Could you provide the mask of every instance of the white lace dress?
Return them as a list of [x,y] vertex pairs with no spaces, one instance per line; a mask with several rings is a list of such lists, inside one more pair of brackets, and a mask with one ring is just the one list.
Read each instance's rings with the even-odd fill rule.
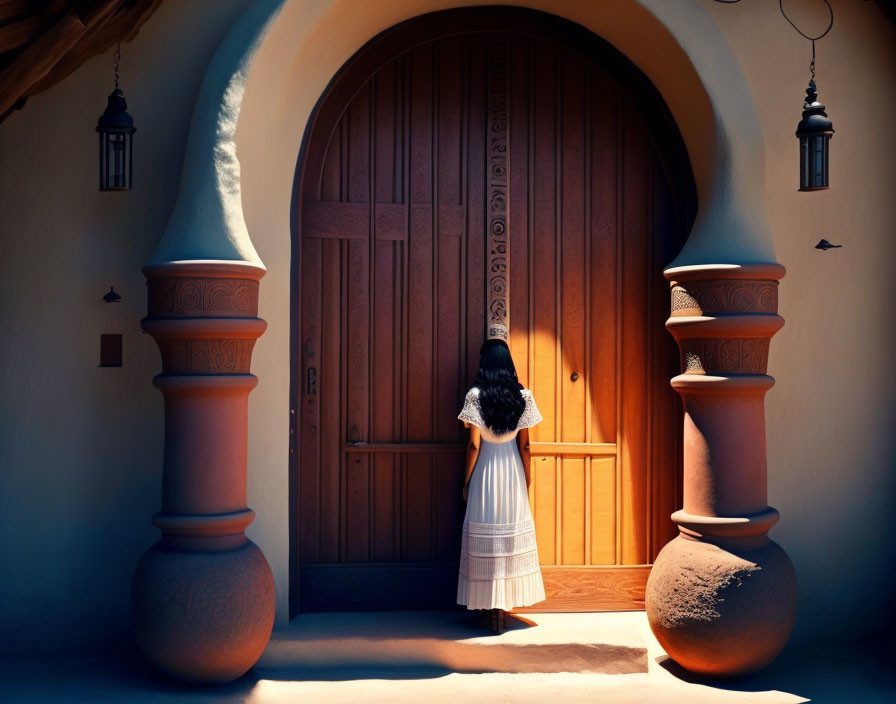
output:
[[472,610],[498,608],[507,610],[536,603],[546,598],[539,564],[534,523],[529,504],[523,463],[515,440],[519,430],[533,426],[542,420],[530,390],[521,389],[526,405],[515,430],[498,436],[485,427],[478,401],[479,388],[473,387],[466,396],[464,407],[458,418],[479,427],[482,437],[479,454],[471,477],[463,529],[457,596],[457,602]]

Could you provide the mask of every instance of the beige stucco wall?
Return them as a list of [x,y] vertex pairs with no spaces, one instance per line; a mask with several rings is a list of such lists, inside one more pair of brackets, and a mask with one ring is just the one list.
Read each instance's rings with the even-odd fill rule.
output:
[[[781,511],[781,520],[771,533],[792,557],[800,582],[797,637],[840,630],[849,633],[892,628],[894,615],[889,602],[894,574],[889,528],[896,506],[896,365],[892,364],[896,342],[896,231],[896,200],[892,196],[896,175],[896,135],[886,116],[896,114],[896,31],[871,2],[834,1],[835,25],[829,36],[816,44],[819,99],[826,104],[836,132],[831,143],[831,190],[813,193],[797,193],[797,141],[793,135],[807,78],[811,47],[779,16],[774,2],[745,2],[729,7],[708,0],[703,4],[719,20],[739,57],[757,106],[765,138],[767,200],[777,258],[789,271],[780,288],[780,312],[787,324],[772,341],[768,372],[778,380],[766,398],[770,503]],[[807,33],[823,30],[826,18],[818,0],[792,0],[784,4]],[[812,248],[823,237],[844,247],[824,252]]]
[[[138,326],[146,310],[145,282],[140,269],[154,250],[174,206],[188,129],[198,87],[215,48],[249,0],[166,1],[131,44],[123,45],[121,82],[136,124],[134,192],[98,193],[95,125],[112,87],[111,53],[91,60],[61,84],[31,100],[0,124],[0,329],[5,330],[0,347],[0,559],[0,647],[68,648],[83,642],[102,645],[128,628],[130,579],[140,555],[159,536],[148,520],[160,507],[163,430],[162,397],[150,381],[161,368],[157,346]],[[119,369],[98,369],[100,333],[123,333],[124,366]],[[111,284],[124,297],[121,304],[107,305],[100,300]]]
[[[95,191],[95,122],[109,88],[109,56],[98,58],[0,124],[0,254],[7,267],[0,285],[0,321],[8,333],[0,349],[0,380],[4,393],[0,430],[0,520],[5,536],[1,558],[9,577],[0,581],[0,624],[5,642],[68,646],[84,638],[99,642],[126,626],[129,578],[141,552],[157,538],[148,520],[159,504],[162,431],[162,398],[149,382],[160,366],[155,346],[138,328],[146,303],[140,266],[150,258],[174,206],[193,100],[213,49],[248,0],[166,2],[125,52],[122,82],[138,127],[134,193],[101,195]],[[789,269],[782,286],[781,311],[788,323],[773,342],[770,371],[779,381],[768,397],[769,495],[783,518],[772,534],[792,555],[802,584],[798,638],[840,627],[859,634],[879,625],[892,575],[884,522],[894,507],[896,381],[890,358],[896,331],[889,263],[896,262],[892,232],[896,203],[887,195],[896,179],[896,138],[888,126],[896,104],[896,34],[872,3],[834,2],[838,24],[819,46],[819,88],[834,121],[831,191],[812,194],[796,193],[796,141],[793,136],[806,77],[808,43],[799,38],[768,1],[724,5],[700,2],[722,27],[738,57],[764,132],[766,198],[777,259]],[[261,133],[271,119],[292,121],[296,152],[305,117],[334,70],[366,39],[385,27],[383,13],[370,11],[362,24],[338,21],[351,4],[322,1],[286,9],[300,14],[307,34],[276,36],[260,52],[273,72],[273,58],[286,58],[277,70],[288,73],[293,99],[308,107],[301,114],[280,94],[268,113],[248,110],[238,126],[238,156],[244,157],[243,202],[249,233],[269,271],[261,285],[261,314],[270,327],[257,346],[253,369],[261,381],[250,402],[249,499],[259,517],[248,532],[266,553],[277,579],[279,620],[286,619],[289,539],[287,486],[289,293],[289,232],[279,218],[291,190],[291,168],[253,169],[266,161]],[[124,332],[125,366],[121,369],[96,369],[100,332]],[[641,66],[684,112],[688,100],[670,93],[675,82],[647,52]],[[123,293],[124,303],[113,308],[98,301],[110,283]],[[812,3],[794,1],[794,16],[814,25]],[[262,72],[249,77],[247,104],[254,91],[264,95],[266,80]],[[821,235],[845,247],[825,253],[811,248]],[[351,37],[314,30],[321,25],[353,27]],[[701,149],[695,126],[683,126],[692,149]],[[423,1],[405,4],[407,13],[434,7]],[[719,240],[732,237],[720,223]],[[549,8],[549,1],[525,4]]]

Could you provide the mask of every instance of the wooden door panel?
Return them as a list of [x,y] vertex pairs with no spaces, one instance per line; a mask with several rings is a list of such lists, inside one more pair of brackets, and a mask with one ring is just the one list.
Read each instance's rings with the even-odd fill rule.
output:
[[557,564],[558,557],[559,523],[559,515],[556,509],[558,504],[557,461],[554,456],[533,458],[533,466],[531,471],[530,504],[535,522],[537,547],[541,564]]
[[[681,506],[681,494],[683,417],[680,400],[667,381],[680,373],[676,344],[670,335],[663,334],[668,312],[668,295],[664,280],[655,281],[651,293],[649,318],[652,332],[650,355],[651,415],[650,436],[652,470],[649,475],[651,484],[651,528],[648,561],[652,563],[664,545],[678,535],[677,526],[668,517]],[[676,204],[661,165],[654,161],[652,168],[650,235],[653,246],[651,250],[652,267],[664,266],[678,254],[678,245]]]
[[590,533],[589,547],[590,551],[589,565],[615,564],[616,548],[616,457],[595,457],[590,460],[588,470],[589,474],[590,512],[587,529]]
[[[669,385],[674,355],[663,327],[665,285],[660,270],[674,256],[677,243],[670,191],[656,150],[639,116],[606,74],[590,69],[568,49],[513,40],[510,55],[520,57],[528,50],[529,61],[514,59],[511,66],[511,191],[524,205],[511,201],[511,346],[522,380],[532,388],[545,420],[533,430],[533,486],[530,491],[542,564],[570,567],[647,564],[673,533],[666,509],[675,503],[677,405]],[[547,608],[559,597],[549,592]]]
[[402,121],[403,115],[401,99],[403,88],[400,82],[404,79],[404,62],[394,62],[389,66],[377,73],[370,83],[370,90],[373,96],[373,123],[371,128],[373,145],[373,171],[375,175],[374,192],[374,200],[378,203],[402,203],[403,129]]
[[529,494],[549,599],[535,610],[641,609],[649,563],[675,530],[668,517],[677,504],[680,411],[668,383],[677,362],[672,339],[664,331],[666,289],[660,270],[678,251],[680,219],[663,163],[640,114],[611,76],[574,51],[532,35],[494,32],[452,36],[423,44],[378,66],[363,81],[347,72],[331,93],[345,108],[321,107],[332,122],[312,127],[300,195],[300,313],[298,534],[300,609],[418,608],[453,605],[463,508],[460,496],[465,435],[455,416],[477,364],[486,321],[486,238],[492,93],[490,61],[506,46],[510,344],[522,383],[532,389],[544,419],[532,432],[532,484]]
[[[560,554],[561,558],[560,563],[566,565],[586,565],[585,546],[588,526],[586,522],[586,499],[585,458],[564,458],[562,466],[560,501],[558,508],[561,516],[561,530],[562,540]],[[591,516],[587,516],[589,524]]]
[[[467,210],[478,201],[466,202],[468,139],[465,72],[465,41],[423,47],[383,68],[357,93],[327,136],[320,177],[305,180],[301,213],[303,252],[302,280],[308,303],[303,303],[303,366],[320,380],[315,395],[304,388],[300,510],[305,517],[300,545],[302,609],[445,605],[445,589],[432,589],[434,574],[456,571],[463,509],[459,491],[462,463],[461,425],[456,420],[458,402],[464,391],[470,347],[467,332],[482,325],[483,313],[467,310],[465,280],[484,279],[481,253],[467,251]],[[410,599],[396,581],[415,580],[423,595]],[[483,145],[482,124],[478,122],[479,150]]]
[[620,253],[618,207],[624,196],[623,190],[618,187],[621,165],[617,143],[622,129],[620,114],[621,97],[612,82],[598,72],[591,72],[588,92],[590,161],[587,171],[590,192],[589,227],[590,261],[587,288],[590,305],[590,328],[588,332],[590,359],[590,376],[585,381],[591,401],[590,438],[593,442],[617,442],[617,414],[619,325],[618,310],[622,280],[617,275]]
[[[337,404],[330,403],[321,406],[320,445],[318,472],[320,491],[319,506],[319,562],[334,562],[340,559],[342,540],[338,518],[343,512],[341,489],[343,467],[340,442],[344,435],[341,411]],[[344,242],[336,241],[322,242],[323,254],[321,283],[322,299],[321,308],[323,324],[319,349],[311,348],[312,356],[307,359],[308,369],[312,371],[314,359],[319,360],[319,380],[315,401],[327,394],[341,394],[342,381],[341,348],[342,273],[341,265]],[[303,424],[308,423],[313,433],[313,418],[303,419]],[[305,505],[314,500],[314,496],[306,496]]]
[[[589,361],[584,336],[589,327],[590,302],[585,294],[588,243],[585,236],[589,211],[585,197],[586,175],[586,154],[584,98],[586,94],[584,65],[579,59],[558,51],[559,115],[558,120],[559,142],[557,146],[560,180],[559,195],[559,230],[555,234],[558,244],[559,291],[555,295],[558,301],[560,356],[558,401],[562,406],[562,421],[558,439],[573,442],[588,442],[585,431],[586,403],[586,385],[583,378],[587,375]],[[564,460],[564,481],[570,474],[569,490],[575,492],[577,498],[571,499],[570,508],[577,506],[584,490],[584,464],[574,463],[567,465]],[[577,535],[567,539],[575,541],[579,564],[584,564],[583,529],[569,531]],[[578,525],[581,521],[571,521],[570,525]]]
[[310,356],[314,350],[322,350],[322,328],[324,323],[322,316],[323,243],[320,239],[302,243],[303,268],[302,285],[302,302],[303,340],[300,384],[303,403],[301,410],[300,460],[299,465],[299,493],[303,499],[298,520],[298,551],[307,562],[315,563],[321,560],[321,537],[320,514],[322,510],[321,471],[322,467],[321,444],[323,435],[320,407],[317,402],[318,388],[322,381],[322,369],[319,361]]
[[[303,211],[302,227],[304,237],[367,240],[371,225],[371,209],[368,203],[347,203],[324,201],[314,201],[307,203]],[[406,240],[408,211],[407,206],[402,204],[376,202],[373,208],[373,215],[375,238],[382,240]],[[451,214],[443,212],[443,219],[448,220]]]
[[538,612],[575,612],[600,610],[611,611],[643,610],[646,585],[650,569],[650,565],[625,566],[621,565],[563,566],[550,565],[541,567],[548,600],[535,606],[513,609],[517,613]]
[[[527,42],[513,40],[508,48],[510,66],[518,69],[509,71],[508,80],[510,100],[508,106],[509,132],[509,221],[512,234],[517,235],[510,250],[510,290],[509,305],[511,325],[509,331],[509,343],[520,380],[527,385],[534,374],[533,348],[528,343],[530,324],[533,314],[534,297],[526,294],[536,261],[533,251],[534,239],[531,235],[534,219],[534,200],[530,197],[533,181],[530,175],[536,171],[532,143],[534,132],[531,128],[531,122],[534,117],[530,107],[532,101],[529,95],[534,58]],[[471,368],[478,363],[478,348],[475,358],[471,359]]]

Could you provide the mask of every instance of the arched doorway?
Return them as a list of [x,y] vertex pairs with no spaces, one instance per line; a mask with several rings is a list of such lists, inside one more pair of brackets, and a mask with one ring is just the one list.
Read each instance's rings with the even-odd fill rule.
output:
[[648,81],[614,49],[579,26],[536,11],[494,7],[439,12],[403,23],[374,39],[350,61],[324,94],[307,131],[297,182],[293,285],[298,296],[293,381],[298,436],[292,471],[298,473],[294,540],[300,610],[430,607],[453,604],[463,506],[460,496],[464,436],[456,411],[473,374],[485,328],[490,257],[485,233],[493,176],[489,156],[497,139],[505,144],[510,341],[522,382],[533,390],[546,420],[534,431],[532,504],[548,596],[541,609],[583,610],[641,608],[649,563],[677,530],[668,517],[679,505],[680,404],[667,382],[679,370],[674,342],[663,328],[668,302],[662,269],[677,253],[694,219],[694,188],[684,148],[664,104]]

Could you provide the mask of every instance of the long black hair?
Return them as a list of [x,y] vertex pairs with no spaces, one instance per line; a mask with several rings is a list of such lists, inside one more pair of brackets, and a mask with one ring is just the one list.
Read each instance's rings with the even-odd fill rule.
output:
[[480,364],[473,385],[479,389],[479,404],[485,425],[498,435],[514,430],[525,408],[525,402],[520,392],[523,387],[518,380],[517,374],[508,345],[501,339],[488,339],[480,348]]

